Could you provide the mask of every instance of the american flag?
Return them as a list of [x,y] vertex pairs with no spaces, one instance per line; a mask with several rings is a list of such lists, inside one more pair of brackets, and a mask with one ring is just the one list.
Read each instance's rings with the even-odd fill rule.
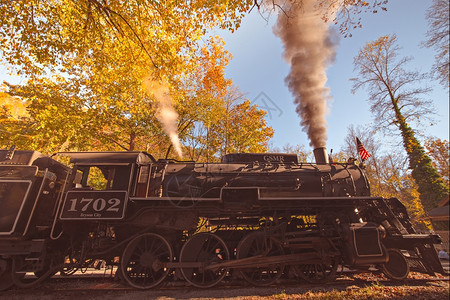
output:
[[365,148],[361,142],[358,137],[356,137],[357,145],[358,152],[360,156],[362,161],[364,161],[368,159],[371,155]]

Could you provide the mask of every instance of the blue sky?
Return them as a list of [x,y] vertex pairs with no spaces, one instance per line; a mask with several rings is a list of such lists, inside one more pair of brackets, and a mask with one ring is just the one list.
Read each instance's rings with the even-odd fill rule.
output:
[[[381,11],[376,14],[361,14],[363,28],[352,31],[352,38],[346,38],[341,35],[335,62],[327,71],[328,80],[327,85],[330,89],[331,99],[329,104],[327,149],[339,150],[343,146],[348,126],[352,124],[356,127],[370,124],[373,120],[367,101],[367,95],[363,89],[354,94],[351,93],[351,83],[349,79],[356,76],[353,65],[353,58],[366,43],[377,39],[383,35],[396,33],[399,45],[402,47],[401,56],[412,56],[413,60],[408,65],[408,69],[415,69],[421,72],[428,72],[434,61],[435,50],[421,47],[420,43],[425,40],[428,24],[425,18],[427,8],[431,5],[432,1],[414,0],[389,0],[387,13]],[[227,49],[234,55],[226,71],[226,75],[237,85],[247,98],[263,107],[268,103],[268,98],[277,105],[266,117],[267,123],[274,128],[275,134],[272,140],[273,145],[281,147],[287,143],[305,145],[309,150],[309,142],[305,133],[301,129],[292,96],[283,81],[289,71],[289,66],[282,58],[283,49],[280,40],[272,33],[272,25],[277,20],[274,14],[267,23],[255,10],[243,20],[242,26],[234,33],[218,32],[225,40]],[[423,135],[449,139],[449,91],[436,81],[429,81],[428,83],[434,91],[425,97],[432,99],[437,112],[435,125],[422,128]],[[378,138],[387,144],[393,139],[377,134]],[[389,145],[398,147],[398,141]]]

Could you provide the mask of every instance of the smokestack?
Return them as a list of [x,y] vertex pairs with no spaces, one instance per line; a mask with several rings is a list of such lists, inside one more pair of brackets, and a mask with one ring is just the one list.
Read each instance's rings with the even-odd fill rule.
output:
[[315,148],[313,151],[315,158],[317,164],[328,164],[329,162],[329,161],[326,149],[325,147],[318,147],[320,148]]

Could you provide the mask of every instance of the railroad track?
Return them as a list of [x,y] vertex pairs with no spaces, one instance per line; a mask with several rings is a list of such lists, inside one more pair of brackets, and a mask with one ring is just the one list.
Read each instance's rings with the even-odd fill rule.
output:
[[[370,285],[375,284],[390,286],[397,285],[418,285],[429,282],[450,282],[450,277],[434,277],[416,273],[412,273],[409,278],[399,282],[392,281],[381,275],[377,275],[372,273],[358,272],[346,270],[340,273],[335,281],[324,284],[312,284],[293,279],[280,279],[274,286],[287,288],[294,287],[311,288],[325,286]],[[113,274],[104,273],[98,272],[76,274],[69,276],[63,276],[57,275],[46,280],[42,285],[31,288],[30,290],[43,288],[46,289],[50,288],[54,290],[68,291],[95,290],[137,291],[136,289],[125,284],[116,279]],[[158,287],[151,290],[176,290],[191,289],[202,290],[202,289],[191,287],[183,280],[174,280],[165,282]],[[212,289],[243,288],[247,288],[252,285],[238,278],[230,278],[229,280],[225,280]]]

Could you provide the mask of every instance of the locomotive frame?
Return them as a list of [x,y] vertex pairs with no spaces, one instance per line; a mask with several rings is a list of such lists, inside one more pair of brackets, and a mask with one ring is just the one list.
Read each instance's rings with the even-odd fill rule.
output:
[[144,289],[153,288],[168,280],[184,280],[194,286],[202,288],[212,287],[226,278],[240,277],[255,285],[270,285],[285,277],[295,277],[313,283],[322,283],[335,279],[339,264],[348,268],[380,271],[393,280],[405,279],[411,270],[432,274],[445,274],[433,245],[441,243],[439,236],[432,234],[417,234],[410,222],[405,207],[395,198],[387,199],[370,196],[370,186],[363,169],[353,163],[339,164],[325,162],[326,152],[315,149],[317,163],[299,163],[292,154],[228,154],[221,163],[203,163],[156,160],[146,152],[65,152],[56,156],[70,156],[71,168],[35,151],[0,151],[0,290],[13,286],[29,288],[57,272],[69,275],[97,258],[119,266],[116,275],[135,288]]

